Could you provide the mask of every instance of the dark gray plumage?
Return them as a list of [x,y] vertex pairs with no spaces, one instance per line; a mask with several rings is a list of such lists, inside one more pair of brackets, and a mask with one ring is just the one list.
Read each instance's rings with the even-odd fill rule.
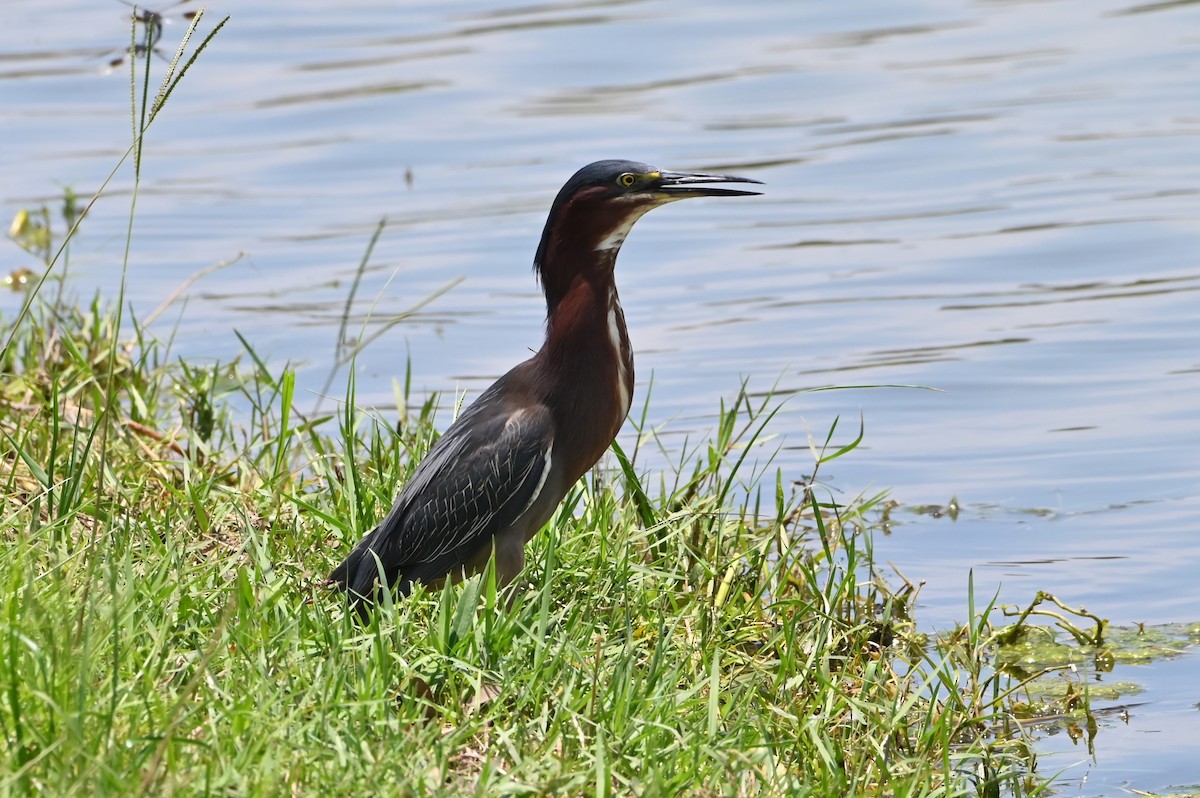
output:
[[[384,581],[407,595],[413,581],[433,582],[468,562],[498,534],[528,514],[544,484],[551,464],[552,435],[549,412],[543,407],[510,407],[504,396],[516,369],[495,383],[464,412],[427,454],[383,521],[359,543],[346,560],[330,576],[331,581],[360,598],[371,598],[382,564]],[[546,519],[537,519],[539,528]]]

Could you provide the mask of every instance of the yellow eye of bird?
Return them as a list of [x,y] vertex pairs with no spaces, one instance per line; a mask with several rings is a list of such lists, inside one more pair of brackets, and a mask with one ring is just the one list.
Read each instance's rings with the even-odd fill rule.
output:
[[625,173],[618,178],[618,183],[626,188],[631,187],[635,184],[636,180],[635,174]]

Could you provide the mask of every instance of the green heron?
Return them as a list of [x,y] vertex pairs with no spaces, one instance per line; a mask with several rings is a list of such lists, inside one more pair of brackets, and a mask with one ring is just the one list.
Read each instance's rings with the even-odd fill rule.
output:
[[548,303],[545,342],[535,355],[503,375],[460,415],[424,458],[382,522],[362,539],[329,580],[346,592],[361,612],[383,586],[407,595],[414,582],[433,584],[479,571],[494,554],[498,581],[507,585],[524,567],[524,545],[545,525],[569,489],[599,460],[616,436],[630,408],[634,379],[632,352],[614,279],[616,255],[634,223],[646,212],[667,202],[694,197],[754,195],[758,192],[709,186],[716,183],[760,183],[744,177],[665,171],[632,161],[604,160],[583,167],[565,183],[552,204],[533,264]]

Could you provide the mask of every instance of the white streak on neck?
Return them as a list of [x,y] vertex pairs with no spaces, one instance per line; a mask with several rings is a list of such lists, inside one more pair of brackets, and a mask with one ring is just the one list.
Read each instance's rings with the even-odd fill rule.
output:
[[651,204],[645,204],[635,208],[612,230],[597,244],[595,251],[619,250],[633,226],[643,215],[655,206]]
[[628,370],[626,366],[625,351],[627,344],[623,340],[620,329],[623,325],[623,313],[615,291],[609,297],[608,330],[617,365],[617,383],[618,397],[622,411],[622,418],[628,413],[631,406],[631,395]]
[[606,251],[619,249],[624,242],[636,219],[626,219],[597,244],[596,251]]

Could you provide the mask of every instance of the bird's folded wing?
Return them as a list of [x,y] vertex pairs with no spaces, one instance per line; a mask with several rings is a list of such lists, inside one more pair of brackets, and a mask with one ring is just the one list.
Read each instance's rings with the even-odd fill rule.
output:
[[460,564],[498,533],[513,523],[534,502],[543,486],[551,465],[552,427],[548,410],[540,405],[503,412],[481,400],[459,419],[424,459],[373,537],[373,549],[386,569],[430,571],[431,577],[438,576],[439,563]]

